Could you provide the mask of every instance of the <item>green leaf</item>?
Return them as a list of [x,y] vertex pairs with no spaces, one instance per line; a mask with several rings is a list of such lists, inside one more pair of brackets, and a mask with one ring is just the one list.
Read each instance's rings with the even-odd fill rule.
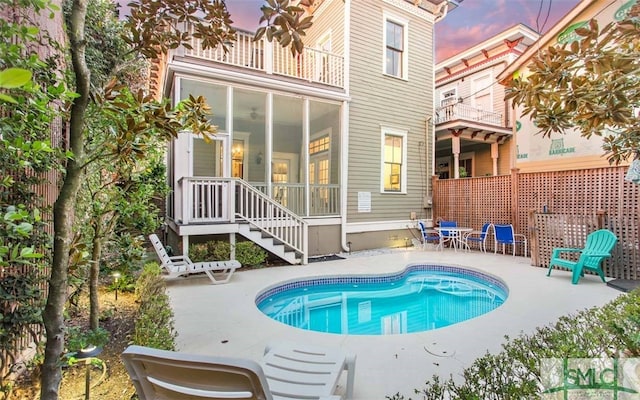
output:
[[10,103],[17,104],[18,102],[12,97],[8,95],[1,93],[0,94],[0,101],[4,101]]
[[19,68],[8,68],[0,72],[0,88],[18,88],[23,86],[30,81],[32,77],[32,72],[25,69]]

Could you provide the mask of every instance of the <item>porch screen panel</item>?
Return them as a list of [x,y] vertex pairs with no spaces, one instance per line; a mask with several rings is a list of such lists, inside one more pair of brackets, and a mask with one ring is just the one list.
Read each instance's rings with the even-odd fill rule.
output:
[[242,142],[244,158],[243,168],[247,170],[243,174],[249,182],[254,186],[267,194],[266,185],[266,116],[265,112],[266,108],[266,93],[241,89],[234,89],[233,102],[233,135],[234,141],[244,139]]
[[302,180],[305,174],[303,162],[306,151],[303,146],[303,100],[297,97],[273,95],[273,126],[272,147],[273,151],[271,161],[272,165],[272,197],[282,205],[299,215],[306,215],[306,207],[305,186]]
[[190,94],[195,97],[202,96],[206,99],[206,102],[211,108],[213,115],[211,122],[218,127],[218,132],[227,132],[227,87],[203,81],[199,81],[182,78],[179,79],[180,85],[180,100],[188,99]]
[[316,101],[310,101],[309,134],[309,185],[310,207],[309,214],[314,216],[325,215],[340,215],[340,129],[341,125],[339,104]]

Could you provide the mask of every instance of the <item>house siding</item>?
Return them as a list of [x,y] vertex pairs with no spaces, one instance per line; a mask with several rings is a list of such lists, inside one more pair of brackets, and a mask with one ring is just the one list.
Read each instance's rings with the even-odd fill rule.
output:
[[474,163],[475,169],[473,172],[473,176],[476,177],[489,175],[493,175],[493,161],[491,157],[491,153],[490,148],[484,148],[478,150],[474,152]]
[[322,38],[330,31],[331,33],[331,53],[344,55],[344,19],[345,5],[343,0],[330,0],[324,2],[316,11],[314,14],[313,26],[309,30],[305,38],[303,38],[305,45],[313,48],[317,48],[317,42]]
[[511,167],[516,164],[512,160],[512,146],[515,146],[515,141],[513,138],[509,138],[507,141],[499,146],[498,169],[498,175],[506,175],[511,173]]
[[[425,178],[431,175],[431,135],[426,135],[426,116],[433,114],[433,62],[432,51],[433,45],[432,22],[420,18],[382,1],[352,1],[351,6],[351,26],[350,45],[351,49],[350,72],[351,101],[350,106],[349,135],[348,193],[347,214],[348,222],[362,222],[408,220],[411,212],[416,212],[419,217],[424,215],[423,198],[428,191],[429,180]],[[381,126],[407,131],[407,185],[405,194],[380,193],[381,175]],[[408,81],[383,75],[383,15],[385,11],[408,20]],[[371,212],[358,212],[358,192],[371,192]]]

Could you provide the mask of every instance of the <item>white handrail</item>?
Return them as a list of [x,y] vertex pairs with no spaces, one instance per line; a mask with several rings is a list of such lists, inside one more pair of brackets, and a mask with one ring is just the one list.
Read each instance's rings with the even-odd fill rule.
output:
[[235,222],[236,217],[246,221],[301,255],[303,264],[307,264],[308,252],[308,223],[298,215],[267,196],[258,189],[238,178],[192,177],[185,177],[180,180],[182,195],[182,204],[180,220],[185,224],[207,222]]
[[307,239],[308,231],[308,225],[306,221],[294,213],[273,200],[263,193],[246,182],[240,179],[232,179],[235,183],[235,212],[237,216],[245,220],[283,243],[298,252],[303,256],[303,264],[306,264],[308,251]]

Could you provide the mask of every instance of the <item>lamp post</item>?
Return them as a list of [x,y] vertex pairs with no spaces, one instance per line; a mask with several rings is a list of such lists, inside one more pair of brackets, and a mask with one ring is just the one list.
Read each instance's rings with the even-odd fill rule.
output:
[[121,276],[121,274],[117,271],[112,274],[112,275],[115,281],[114,287],[115,291],[115,301],[119,300],[118,299],[118,281]]
[[87,346],[89,347],[79,350],[76,354],[76,359],[85,361],[85,400],[90,400],[90,377],[91,369],[90,371],[91,361],[93,358],[101,353],[103,349],[101,347],[93,346]]

